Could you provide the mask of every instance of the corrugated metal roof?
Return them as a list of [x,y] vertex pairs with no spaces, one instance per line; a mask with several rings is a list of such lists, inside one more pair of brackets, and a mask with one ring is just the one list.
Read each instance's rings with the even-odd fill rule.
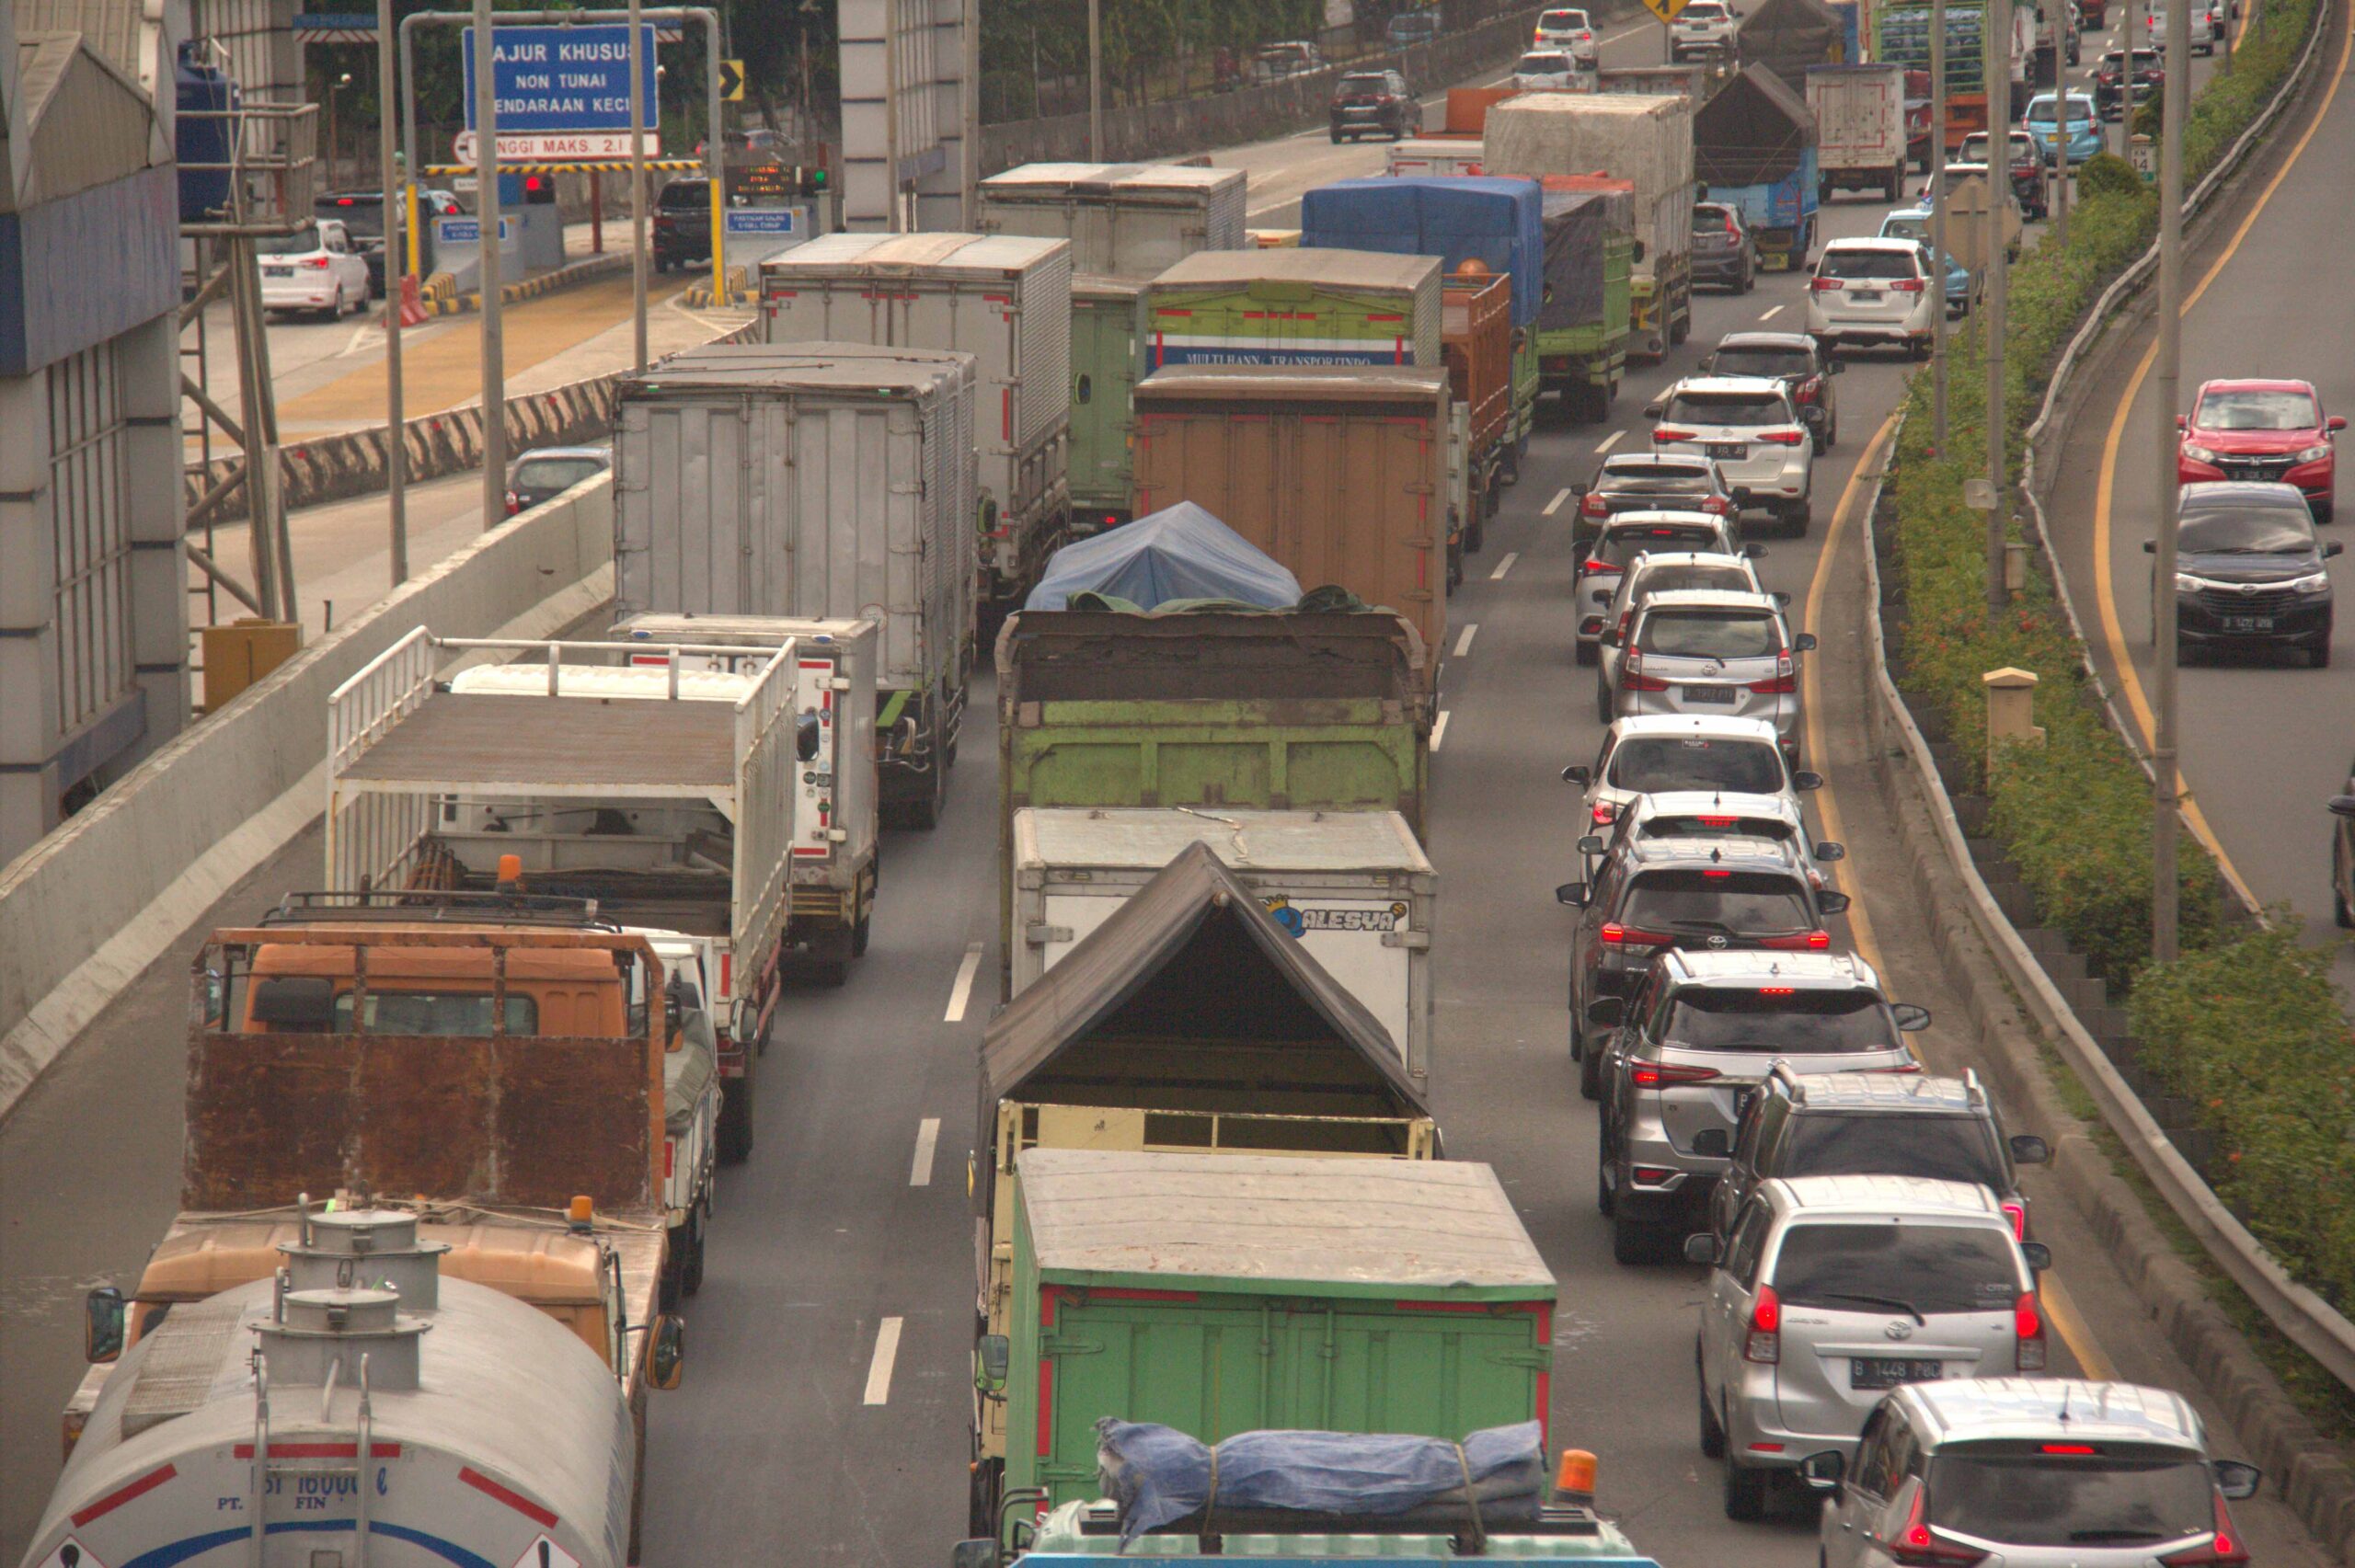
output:
[[127,78],[153,95],[158,26],[149,19],[146,0],[12,0],[19,40],[35,33],[62,32],[81,34],[85,44]]
[[842,233],[822,236],[762,264],[764,274],[881,270],[1020,274],[1070,247],[1067,240],[1023,235],[981,235],[959,233],[887,235]]
[[14,206],[19,210],[123,178],[168,159],[162,156],[154,109],[134,80],[90,46],[84,34],[62,31],[18,33],[18,92],[29,133],[29,155],[15,167]]
[[1031,1240],[1042,1273],[1051,1276],[1117,1274],[1255,1282],[1278,1281],[1411,1290],[1459,1288],[1512,1292],[1523,1299],[1553,1299],[1557,1284],[1488,1165],[1465,1162],[1399,1162],[1034,1149],[1018,1155],[1017,1169]]
[[1263,280],[1305,283],[1340,289],[1416,290],[1440,270],[1441,258],[1330,248],[1276,247],[1244,251],[1200,251],[1181,259],[1154,280],[1155,291],[1244,284]]
[[1134,164],[1042,163],[1021,166],[982,181],[981,189],[986,197],[1056,197],[1065,195],[1143,197],[1166,193],[1196,197],[1239,183],[1246,178],[1246,170],[1166,164]]
[[781,346],[750,343],[712,345],[671,355],[628,383],[626,390],[672,390],[684,388],[810,390],[829,392],[925,395],[949,392],[971,381],[972,356],[958,352],[846,343],[813,342]]

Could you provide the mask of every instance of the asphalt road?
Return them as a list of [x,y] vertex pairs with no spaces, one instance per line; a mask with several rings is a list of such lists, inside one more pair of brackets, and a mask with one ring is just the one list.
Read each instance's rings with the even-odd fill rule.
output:
[[[2344,181],[2355,151],[2355,90],[2348,90],[2349,35],[2343,11],[2325,42],[2315,86],[2286,120],[2273,152],[2237,176],[2223,213],[2193,237],[2184,273],[2191,301],[2182,327],[2179,413],[2203,380],[2231,375],[2310,378],[2331,413],[2355,411],[2355,297],[2337,283],[2347,235]],[[2260,902],[2289,904],[2314,941],[2333,940],[2326,799],[2348,784],[2355,727],[2355,672],[2341,651],[2328,669],[2309,670],[2302,654],[2231,655],[2185,665],[2179,681],[2180,769],[2197,820]],[[2146,738],[2152,731],[2151,563],[2142,545],[2154,536],[2160,451],[2155,432],[2157,380],[2148,366],[2155,307],[2146,307],[2132,331],[2116,334],[2085,380],[2098,391],[2076,415],[2058,469],[2062,480],[2049,513],[2091,643]],[[2329,563],[2335,588],[2355,594],[2355,557]],[[2355,957],[2341,946],[2336,967],[2341,984],[2355,983]],[[2355,491],[2342,474],[2342,520]],[[2323,531],[2326,540],[2349,536],[2344,525]]]
[[[942,1562],[963,1522],[973,1251],[963,1177],[973,1139],[973,1064],[994,973],[994,710],[982,681],[944,822],[935,832],[889,834],[874,944],[845,989],[794,996],[763,1064],[753,1159],[725,1175],[682,1390],[659,1398],[651,1424],[645,1560],[650,1565],[768,1561],[787,1543],[797,1561],[880,1568]],[[1602,1498],[1645,1551],[1675,1567],[1720,1561],[1798,1568],[1815,1552],[1807,1508],[1762,1526],[1730,1525],[1718,1510],[1718,1468],[1698,1456],[1690,1366],[1700,1270],[1617,1266],[1593,1201],[1594,1113],[1578,1095],[1565,1047],[1564,946],[1570,920],[1551,897],[1575,863],[1576,796],[1555,773],[1596,750],[1591,673],[1570,659],[1568,484],[1590,476],[1601,452],[1642,441],[1641,406],[1728,330],[1798,322],[1802,280],[1768,274],[1753,294],[1697,299],[1694,338],[1663,366],[1637,372],[1605,424],[1574,428],[1545,414],[1522,473],[1450,608],[1452,656],[1443,667],[1429,848],[1442,874],[1434,1093],[1453,1156],[1492,1162],[1562,1285],[1552,1430],[1601,1455]],[[56,1410],[78,1377],[78,1296],[90,1282],[132,1277],[175,1207],[186,962],[193,939],[144,975],[0,1128],[0,1559],[20,1551],[54,1475]],[[1915,912],[1885,888],[1896,846],[1872,788],[1856,696],[1863,573],[1855,475],[1910,367],[1888,354],[1857,359],[1838,383],[1844,445],[1818,464],[1816,528],[1804,539],[1770,538],[1763,575],[1825,640],[1810,664],[1811,756],[1832,783],[1814,801],[1823,829],[1851,844],[1843,886],[1860,896],[1846,933],[1885,968],[1894,991],[1957,1017]],[[2055,1365],[2188,1386],[2096,1241],[2051,1196],[2037,1221],[2060,1258],[2047,1290],[2064,1332]],[[219,918],[243,917],[318,875],[315,830],[223,898]],[[2318,1568],[2324,1559],[2277,1504],[2245,1507],[2241,1522],[2268,1562]],[[1319,139],[1258,149],[1273,181],[1334,152]],[[1873,232],[1883,208],[1844,197],[1825,213],[1827,236]],[[1923,1038],[1933,1065],[1953,1070],[1968,1056],[1942,1024]],[[1657,50],[1655,33],[1614,47],[1632,63]]]

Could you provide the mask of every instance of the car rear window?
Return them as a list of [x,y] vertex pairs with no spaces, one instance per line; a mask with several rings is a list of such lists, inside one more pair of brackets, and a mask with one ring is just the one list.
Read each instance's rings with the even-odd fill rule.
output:
[[253,240],[257,254],[265,256],[306,254],[323,249],[323,242],[316,227],[305,227],[291,234],[259,235]]
[[1660,814],[1642,818],[1641,832],[1646,839],[1667,839],[1733,836],[1786,841],[1795,836],[1791,824],[1779,818],[1726,814],[1722,815]]
[[320,199],[314,207],[317,216],[340,221],[350,238],[383,238],[382,196],[355,195]]
[[659,206],[668,209],[697,209],[707,208],[710,199],[707,180],[676,181],[664,187],[658,198]]
[[1637,736],[1622,740],[1614,751],[1608,771],[1608,783],[1615,788],[1648,794],[1682,790],[1706,790],[1769,795],[1781,793],[1786,783],[1779,752],[1767,741],[1688,736]]
[[1340,79],[1337,91],[1345,95],[1381,95],[1386,88],[1385,79],[1379,74],[1346,75]]
[[2293,430],[2317,429],[2323,421],[2314,398],[2304,392],[2276,390],[2212,391],[2200,399],[2193,423],[2204,429],[2222,430]]
[[1792,419],[1785,400],[1777,394],[1759,393],[1710,392],[1680,394],[1671,400],[1665,418],[1666,422],[1683,422],[1712,426],[1752,428],[1787,425]]
[[1538,24],[1540,28],[1557,30],[1583,29],[1590,26],[1586,11],[1563,9],[1547,11],[1543,14]]
[[529,460],[518,465],[513,481],[514,486],[539,489],[564,490],[604,472],[605,465],[591,458],[549,458]]
[[1827,249],[1820,260],[1818,277],[1856,280],[1910,279],[1919,275],[1914,253],[1890,249],[1855,250]]
[[1636,641],[1640,651],[1663,657],[1723,660],[1765,658],[1779,653],[1783,645],[1777,618],[1768,613],[1726,610],[1680,609],[1652,611],[1644,616]]
[[1766,345],[1742,345],[1719,348],[1711,365],[1717,373],[1769,377],[1811,374],[1815,368],[1812,353],[1805,348]]
[[1618,917],[1624,925],[1681,936],[1756,936],[1810,930],[1812,919],[1802,884],[1793,876],[1710,868],[1662,869],[1638,872],[1621,902]]
[[1691,0],[1682,14],[1686,19],[1716,21],[1725,19],[1726,14],[1724,7],[1715,0]]
[[1884,222],[1880,237],[1905,240],[1925,245],[1930,241],[1930,221],[1924,218],[1892,218]]
[[1723,538],[1714,530],[1697,525],[1649,524],[1629,529],[1612,529],[1597,544],[1593,557],[1604,563],[1606,567],[1623,570],[1628,562],[1644,553],[1718,549]]
[[1786,1231],[1770,1281],[1786,1304],[1804,1304],[1835,1310],[1901,1311],[1909,1308],[1924,1315],[2010,1310],[2022,1288],[2008,1232],[1988,1226],[1882,1221],[1874,1223],[1799,1222]]
[[1813,1113],[1796,1118],[1776,1176],[1881,1173],[1976,1183],[1998,1190],[2009,1189],[2012,1178],[1997,1157],[1990,1125],[1977,1117],[1901,1115]]
[[1899,1038],[1889,1013],[1878,997],[1859,991],[1768,987],[1697,987],[1679,990],[1672,1001],[1662,1038],[1683,1048],[1773,1053],[1832,1054],[1896,1049]]
[[1599,476],[1598,488],[1648,494],[1706,494],[1715,491],[1710,475],[1694,468],[1676,466],[1649,466],[1607,469]]
[[1568,56],[1558,52],[1528,53],[1522,57],[1516,69],[1523,74],[1544,74],[1566,72],[1571,69]]
[[2131,1548],[2206,1535],[2214,1528],[2213,1481],[2209,1468],[2195,1456],[2159,1445],[2072,1442],[2063,1444],[2026,1441],[1968,1443],[1943,1447],[1932,1459],[1925,1486],[1930,1524],[1979,1539],[2025,1546],[2085,1549]]
[[1639,589],[1644,596],[1665,592],[1689,590],[1754,591],[1754,585],[1748,572],[1741,566],[1730,562],[1715,566],[1681,564],[1657,567],[1644,574]]

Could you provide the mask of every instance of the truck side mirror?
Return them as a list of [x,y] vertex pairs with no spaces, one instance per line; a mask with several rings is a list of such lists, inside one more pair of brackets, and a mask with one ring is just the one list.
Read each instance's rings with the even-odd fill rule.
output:
[[1893,1003],[1891,1009],[1899,1031],[1907,1033],[1921,1032],[1928,1028],[1933,1015],[1928,1008],[1920,1004],[1906,1002]]
[[673,1391],[680,1387],[684,1368],[685,1323],[684,1318],[672,1313],[658,1315],[654,1322],[649,1359],[649,1380],[653,1389]]
[[996,1392],[1005,1389],[1010,1368],[1010,1339],[1005,1334],[983,1334],[976,1341],[976,1387],[989,1392]]
[[2014,1135],[2008,1140],[2012,1159],[2017,1164],[2040,1164],[2049,1162],[2051,1156],[2050,1146],[2044,1139],[2036,1135]]
[[86,1298],[85,1349],[86,1361],[93,1364],[116,1362],[124,1348],[127,1330],[127,1302],[121,1289],[111,1284],[90,1289]]

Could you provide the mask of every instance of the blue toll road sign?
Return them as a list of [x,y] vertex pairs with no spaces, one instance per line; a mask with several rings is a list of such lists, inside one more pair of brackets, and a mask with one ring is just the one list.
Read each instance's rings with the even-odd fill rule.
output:
[[[500,26],[493,29],[494,84],[498,129],[503,133],[628,131],[628,32],[626,24],[561,27]],[[659,127],[656,94],[656,29],[651,24],[641,28],[641,130]],[[475,52],[472,28],[462,29],[466,127],[476,129]]]
[[796,214],[792,209],[775,210],[744,209],[727,211],[724,215],[724,231],[729,235],[788,235],[794,233]]

